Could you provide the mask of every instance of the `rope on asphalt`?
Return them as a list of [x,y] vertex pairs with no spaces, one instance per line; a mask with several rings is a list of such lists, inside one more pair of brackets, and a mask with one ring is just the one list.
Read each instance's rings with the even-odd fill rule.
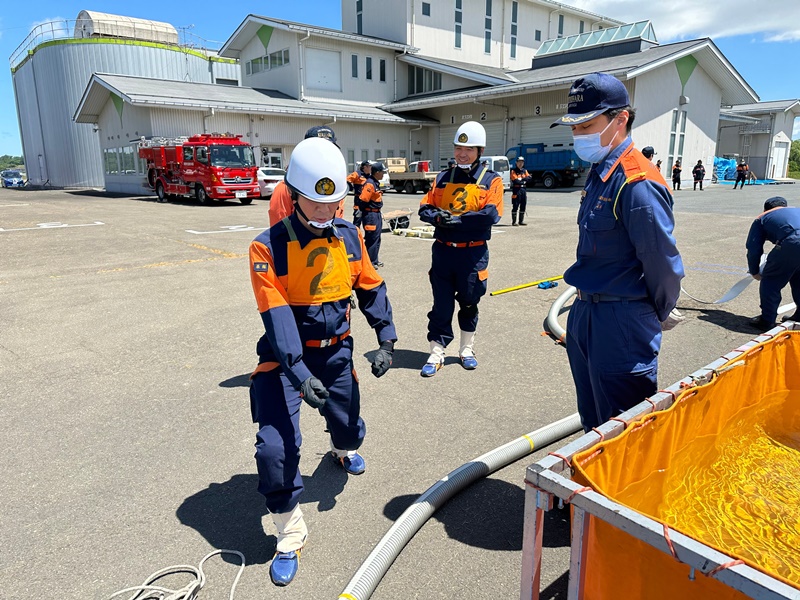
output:
[[[128,600],[195,600],[207,580],[202,566],[208,559],[215,555],[230,554],[238,556],[242,560],[230,591],[229,600],[234,600],[235,590],[245,566],[245,556],[239,551],[222,549],[211,552],[202,559],[197,567],[186,565],[176,565],[156,571],[146,579],[142,585],[123,589],[116,592],[109,596],[108,600],[127,593],[133,593]],[[188,573],[194,576],[194,581],[179,589],[170,589],[152,584],[165,576],[179,573]]]

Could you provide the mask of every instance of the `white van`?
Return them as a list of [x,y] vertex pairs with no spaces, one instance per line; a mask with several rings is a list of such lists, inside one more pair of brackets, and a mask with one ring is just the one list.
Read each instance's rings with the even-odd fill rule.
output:
[[481,156],[481,163],[488,163],[489,169],[496,172],[500,175],[503,182],[504,189],[510,189],[511,186],[510,181],[510,167],[508,158],[505,156]]

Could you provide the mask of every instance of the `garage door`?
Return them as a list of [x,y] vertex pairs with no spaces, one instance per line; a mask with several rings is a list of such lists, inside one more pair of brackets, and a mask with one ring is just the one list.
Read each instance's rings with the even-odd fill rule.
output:
[[556,119],[552,117],[537,117],[533,118],[523,118],[521,124],[521,143],[528,144],[542,143],[546,144],[546,149],[567,148],[572,146],[573,140],[571,130],[568,126],[560,126],[550,129],[550,125]]
[[[481,123],[485,128],[487,136],[487,143],[484,155],[505,155],[506,149],[504,146],[504,125],[502,121],[500,122],[487,122]],[[439,141],[439,168],[442,169],[446,168],[447,162],[452,156],[455,134],[460,125],[449,125],[445,126],[440,126]]]

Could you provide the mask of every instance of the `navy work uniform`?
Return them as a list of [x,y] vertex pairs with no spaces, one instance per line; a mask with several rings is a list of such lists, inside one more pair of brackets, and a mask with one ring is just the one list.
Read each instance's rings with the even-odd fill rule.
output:
[[600,163],[593,165],[588,175],[578,216],[579,236],[576,261],[564,274],[565,281],[578,289],[577,300],[573,303],[568,317],[566,348],[576,388],[579,412],[584,429],[588,431],[637,404],[657,391],[657,369],[662,333],[661,325],[675,306],[680,292],[680,282],[684,274],[682,261],[673,236],[674,220],[672,212],[673,199],[661,174],[634,146],[628,137]]
[[259,488],[271,513],[284,513],[296,506],[304,487],[299,468],[301,438],[299,422],[301,399],[299,389],[303,381],[312,376],[318,378],[331,395],[320,411],[326,422],[334,448],[353,451],[360,447],[365,435],[365,425],[360,415],[360,399],[358,383],[352,360],[353,341],[350,335],[350,294],[355,290],[360,310],[376,333],[379,342],[397,339],[385,284],[368,260],[360,233],[352,224],[337,218],[330,236],[316,237],[292,214],[257,237],[250,245],[251,280],[266,332],[256,345],[260,363],[252,376],[250,394],[253,421],[259,424],[255,455],[259,478]]
[[781,299],[781,290],[789,283],[792,297],[797,307],[795,315],[800,314],[800,208],[788,207],[777,207],[762,213],[753,223],[749,232],[746,245],[747,251],[748,269],[751,274],[758,274],[765,240],[776,245],[769,254],[761,276],[760,293],[761,320],[768,325],[774,324]]
[[510,170],[510,175],[512,191],[512,226],[517,224],[517,216],[519,213],[519,225],[525,226],[524,218],[526,210],[527,200],[527,191],[526,187],[531,178],[528,172],[524,167],[520,168],[516,165]]
[[362,212],[362,222],[364,230],[364,240],[368,254],[373,266],[382,266],[379,256],[382,229],[383,225],[381,211],[383,205],[382,194],[379,183],[372,175],[368,175],[359,196],[359,207]]
[[456,301],[459,305],[458,321],[461,331],[475,333],[478,320],[478,303],[487,290],[489,252],[487,242],[491,237],[491,228],[502,216],[503,184],[499,174],[479,163],[467,171],[456,166],[438,173],[434,187],[421,200],[419,215],[422,221],[435,225],[437,214],[442,210],[453,215],[447,226],[436,226],[432,248],[432,263],[429,275],[433,293],[433,306],[428,315],[428,340],[446,347],[454,338],[452,320]]
[[353,189],[354,206],[353,209],[353,223],[356,227],[360,227],[362,223],[363,213],[360,207],[360,198],[363,186],[366,182],[367,174],[363,172],[363,163],[362,167],[347,176],[347,182],[351,184]]

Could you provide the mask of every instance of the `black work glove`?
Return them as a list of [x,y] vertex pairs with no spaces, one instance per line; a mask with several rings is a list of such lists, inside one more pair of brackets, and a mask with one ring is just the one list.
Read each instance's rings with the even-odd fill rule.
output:
[[446,211],[440,210],[434,218],[434,223],[436,226],[445,228],[453,226],[453,215]]
[[353,213],[353,219],[356,220],[362,218],[362,211],[358,209],[355,209]]
[[329,397],[329,393],[321,381],[315,377],[311,376],[302,382],[300,389],[301,396],[305,402],[315,409],[319,409],[323,407]]
[[374,376],[379,378],[385,374],[392,364],[394,341],[389,340],[380,343],[380,346],[372,360],[372,372]]

